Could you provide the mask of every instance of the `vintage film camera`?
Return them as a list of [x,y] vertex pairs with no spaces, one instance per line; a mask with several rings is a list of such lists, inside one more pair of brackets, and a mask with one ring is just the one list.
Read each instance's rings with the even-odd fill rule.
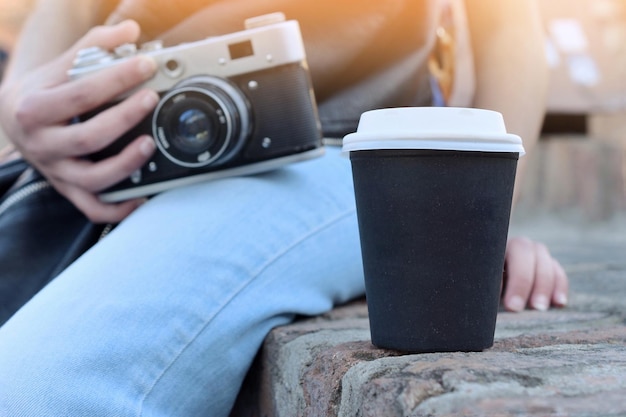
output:
[[[151,55],[158,63],[157,74],[141,86],[155,89],[160,94],[160,102],[152,113],[109,147],[89,157],[94,160],[100,160],[117,153],[126,145],[141,134],[150,134],[155,138],[157,150],[151,160],[127,179],[104,191],[100,196],[103,201],[112,202],[150,195],[178,186],[221,177],[252,174],[277,168],[286,164],[323,155],[322,134],[303,44],[298,23],[293,20],[286,21],[282,12],[246,19],[244,31],[165,48],[157,41],[142,46],[139,50],[133,45],[124,45],[111,52],[97,48],[88,48],[79,52],[68,77],[75,79],[117,64],[135,54]],[[85,120],[112,105],[112,103],[79,118]]]

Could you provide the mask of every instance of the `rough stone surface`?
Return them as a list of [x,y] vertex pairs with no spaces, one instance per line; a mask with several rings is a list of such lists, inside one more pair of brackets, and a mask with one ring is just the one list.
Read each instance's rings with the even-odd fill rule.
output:
[[494,347],[480,353],[439,353],[412,355],[376,348],[370,343],[366,304],[363,299],[336,309],[324,316],[300,320],[293,324],[275,329],[268,338],[247,384],[250,389],[242,394],[237,412],[239,416],[339,416],[343,417],[472,416],[575,416],[579,417],[626,416],[626,239],[590,245],[589,241],[553,242],[553,252],[565,264],[572,285],[570,305],[564,309],[554,309],[547,312],[499,313]]

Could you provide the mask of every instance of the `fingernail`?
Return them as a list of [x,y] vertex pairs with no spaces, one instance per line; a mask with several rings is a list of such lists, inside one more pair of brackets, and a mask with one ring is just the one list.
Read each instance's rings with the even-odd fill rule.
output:
[[568,299],[566,294],[562,293],[557,293],[554,298],[556,304],[560,306],[564,306],[567,305]]
[[539,296],[534,297],[531,303],[532,307],[537,310],[541,311],[545,311],[548,310],[549,306],[549,302],[548,298],[542,295],[537,295]]
[[152,110],[156,105],[159,99],[158,95],[155,92],[151,91],[147,91],[142,100],[142,106],[147,110]]
[[509,299],[507,306],[510,310],[517,312],[522,311],[525,307],[525,300],[518,296],[514,296]]
[[155,149],[155,145],[154,141],[151,137],[145,136],[142,140],[140,144],[139,149],[142,154],[146,156],[148,156],[152,155]]
[[151,76],[155,72],[157,65],[154,59],[144,55],[141,55],[137,67],[140,73],[145,76]]

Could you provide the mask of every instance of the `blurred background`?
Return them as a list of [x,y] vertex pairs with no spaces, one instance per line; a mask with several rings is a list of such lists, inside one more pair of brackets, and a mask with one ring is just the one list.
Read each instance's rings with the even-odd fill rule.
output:
[[[540,225],[542,216],[561,219],[566,225],[576,225],[576,230],[586,229],[611,233],[626,238],[626,0],[539,0],[544,23],[546,56],[551,69],[551,80],[548,98],[548,106],[542,136],[538,148],[531,156],[529,174],[522,185],[523,190],[514,215],[515,224],[522,224],[531,220],[533,225]],[[0,0],[0,73],[17,35],[22,22],[34,0]],[[0,147],[6,141],[0,132]],[[546,229],[540,226],[539,234]]]
[[0,0],[0,75],[1,77],[3,67],[6,61],[6,55],[10,50],[19,32],[20,27],[23,21],[26,17],[31,6],[35,0]]
[[[545,50],[551,73],[547,110],[542,137],[535,152],[530,157],[528,175],[522,185],[523,192],[517,205],[514,219],[543,228],[541,219],[548,217],[562,221],[561,233],[568,230],[579,232],[598,233],[626,240],[626,0],[540,0],[545,32]],[[549,233],[549,230],[537,230],[535,234]]]

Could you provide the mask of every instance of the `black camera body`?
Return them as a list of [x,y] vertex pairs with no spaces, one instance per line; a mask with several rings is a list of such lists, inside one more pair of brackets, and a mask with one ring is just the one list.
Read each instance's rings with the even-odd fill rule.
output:
[[[131,141],[143,134],[153,135],[158,148],[151,160],[127,179],[104,191],[100,196],[103,201],[112,202],[151,195],[178,186],[223,177],[258,173],[323,154],[321,127],[299,26],[295,20],[285,21],[281,12],[246,20],[246,30],[164,49],[158,41],[146,44],[139,50],[133,45],[124,45],[112,52],[90,47],[80,52],[68,76],[74,79],[114,65],[139,53],[152,56],[158,64],[157,74],[141,86],[151,88],[159,93],[160,101],[152,113],[110,146],[90,156],[94,160],[101,160],[118,153]],[[84,121],[115,103],[111,103],[79,118]]]

